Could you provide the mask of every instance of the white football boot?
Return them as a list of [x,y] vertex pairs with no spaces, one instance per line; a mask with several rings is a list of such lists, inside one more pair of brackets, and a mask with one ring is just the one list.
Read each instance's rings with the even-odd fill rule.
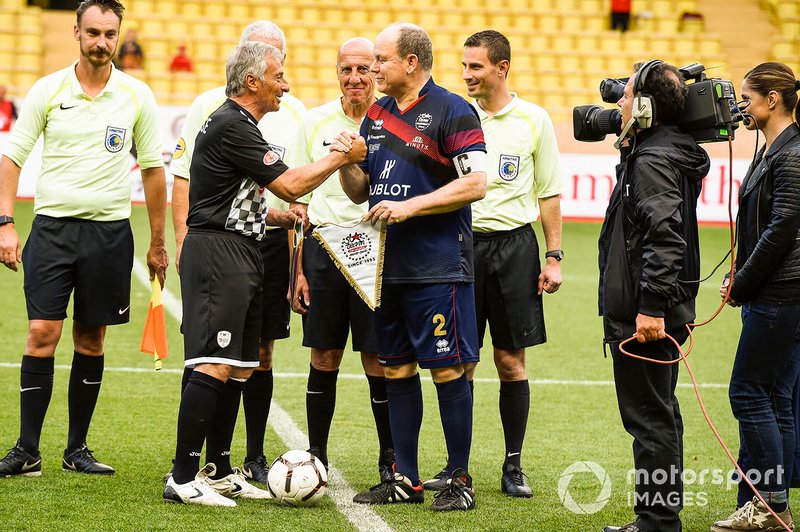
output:
[[216,469],[213,464],[208,464],[197,474],[194,480],[183,484],[177,484],[172,476],[167,480],[163,497],[164,502],[184,504],[194,504],[210,506],[236,507],[235,502],[219,494],[209,483],[208,474],[212,474]]

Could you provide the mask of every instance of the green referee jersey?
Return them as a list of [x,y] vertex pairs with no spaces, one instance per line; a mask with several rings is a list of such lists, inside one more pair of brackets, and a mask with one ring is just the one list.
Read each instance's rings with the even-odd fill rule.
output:
[[512,92],[513,98],[497,115],[490,116],[473,100],[473,104],[479,115],[487,146],[487,192],[485,198],[472,204],[473,228],[476,232],[506,231],[534,222],[539,216],[538,199],[559,195],[562,191],[562,181],[556,137],[551,119],[543,108],[519,98]]
[[146,84],[112,67],[110,78],[102,92],[92,99],[85,94],[75,73],[76,64],[39,79],[33,86],[26,97],[4,154],[19,166],[23,166],[40,135],[44,136],[41,172],[37,180],[34,213],[55,217],[71,217],[96,221],[115,221],[129,218],[131,193],[130,177],[131,165],[130,149],[135,140],[139,165],[143,170],[163,166],[162,145],[159,133],[155,98]]
[[[322,159],[330,153],[330,142],[342,131],[359,133],[361,124],[345,114],[340,98],[309,110],[303,122],[306,162],[312,162]],[[369,208],[367,202],[359,205],[354,204],[341,188],[337,172],[310,194],[297,201],[308,203],[308,216],[312,224],[331,223],[341,224],[357,220],[364,216]]]
[[[284,163],[291,168],[304,164],[304,145],[298,143],[302,126],[302,120],[306,110],[304,105],[300,100],[286,92],[281,98],[279,111],[267,113],[258,123],[259,130],[275,152],[279,154]],[[226,101],[225,86],[206,91],[195,99],[187,115],[174,152],[170,170],[173,175],[189,179],[192,156],[197,135],[208,117]],[[267,203],[270,208],[284,210],[288,209],[288,203],[267,192]],[[271,226],[267,230],[280,228]]]

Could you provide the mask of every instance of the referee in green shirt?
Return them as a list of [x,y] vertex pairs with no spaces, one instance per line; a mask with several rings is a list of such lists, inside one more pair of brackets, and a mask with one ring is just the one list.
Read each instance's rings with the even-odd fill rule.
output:
[[[80,57],[73,65],[36,81],[27,96],[0,165],[0,261],[15,272],[24,260],[24,285],[29,323],[26,349],[22,360],[20,385],[21,425],[19,441],[0,462],[0,475],[41,476],[40,434],[52,393],[55,349],[60,338],[70,296],[74,293],[73,337],[74,353],[68,394],[69,434],[62,464],[64,470],[97,474],[114,474],[114,468],[97,461],[85,443],[102,380],[106,326],[130,321],[130,282],[133,259],[133,239],[130,227],[130,150],[135,141],[150,223],[151,243],[146,257],[151,277],[157,275],[163,285],[168,260],[164,242],[166,188],[154,95],[147,85],[112,67],[124,8],[117,0],[84,0],[78,8],[74,36],[80,45]],[[41,134],[45,137],[41,173],[38,179],[34,207],[35,216],[23,253],[12,218],[21,168]]]

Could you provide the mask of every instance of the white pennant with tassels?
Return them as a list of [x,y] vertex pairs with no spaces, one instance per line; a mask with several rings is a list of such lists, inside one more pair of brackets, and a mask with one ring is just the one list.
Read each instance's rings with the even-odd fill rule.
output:
[[320,242],[348,282],[372,310],[380,306],[386,227],[382,221],[374,227],[368,222],[359,220],[344,224],[319,224],[311,235]]

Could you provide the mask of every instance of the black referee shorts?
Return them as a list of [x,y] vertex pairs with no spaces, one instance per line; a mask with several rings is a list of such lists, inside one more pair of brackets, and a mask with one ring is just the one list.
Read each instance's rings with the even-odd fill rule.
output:
[[290,256],[288,240],[288,231],[284,229],[267,230],[265,237],[260,242],[260,246],[264,270],[262,306],[262,317],[260,337],[262,341],[281,339],[289,337],[290,333],[290,308],[287,296],[289,281],[289,266]]
[[303,316],[303,346],[318,349],[345,349],[349,330],[352,330],[352,350],[358,352],[378,352],[378,346],[375,331],[375,314],[360,297],[339,271],[321,244],[315,238],[309,237],[305,239],[303,250],[303,269],[309,285],[311,303],[307,314]]
[[231,365],[237,367],[256,367],[259,363],[259,343],[261,320],[263,266],[258,241],[231,232],[190,229],[184,241],[181,258],[181,286],[183,306],[183,325],[185,366],[207,363]]
[[546,334],[543,313],[542,297],[537,294],[539,276],[541,272],[537,239],[531,225],[526,225],[513,230],[484,233],[474,232],[475,276],[475,295],[478,329],[478,338],[482,346],[488,320],[493,347],[512,351],[546,342]]
[[62,320],[66,318],[70,294],[74,292],[74,320],[92,326],[114,325],[128,322],[130,314],[130,290],[134,245],[129,220],[101,222],[71,218],[58,218],[36,215],[22,254],[28,320]]

